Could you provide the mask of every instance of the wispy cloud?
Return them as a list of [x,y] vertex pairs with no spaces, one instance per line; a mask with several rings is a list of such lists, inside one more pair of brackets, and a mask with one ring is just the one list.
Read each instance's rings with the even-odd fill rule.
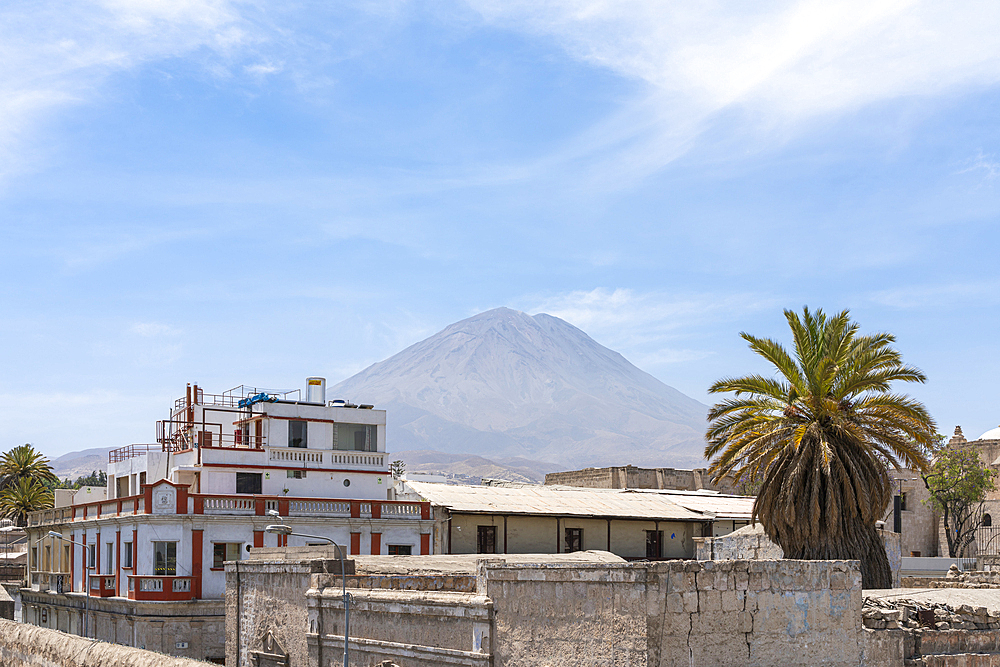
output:
[[970,174],[977,175],[986,183],[991,183],[1000,177],[1000,164],[995,155],[986,155],[981,149],[977,155],[967,161],[956,173],[959,174]]
[[590,152],[614,146],[616,163],[633,174],[650,171],[676,158],[723,110],[739,110],[764,132],[793,126],[822,116],[854,111],[866,105],[907,96],[932,96],[974,86],[991,86],[1000,81],[1000,5],[979,1],[946,3],[910,0],[811,0],[753,3],[654,3],[638,0],[557,0],[541,3],[524,0],[468,0],[488,22],[551,39],[573,56],[644,84],[647,90],[639,100],[600,127],[600,133],[581,137],[574,148]]
[[914,285],[873,292],[869,298],[875,303],[899,309],[915,309],[934,308],[941,309],[974,303],[978,305],[995,304],[1000,300],[1000,281],[992,280],[974,282],[958,282],[934,285]]
[[[544,297],[525,298],[527,313],[544,312],[570,322],[603,343],[615,349],[628,352],[627,356],[653,364],[665,364],[696,360],[710,355],[712,351],[689,346],[696,330],[711,323],[736,320],[747,314],[776,307],[777,299],[768,296],[751,294],[697,294],[681,296],[659,292],[638,292],[628,289],[613,289],[598,288],[590,291],[577,291]],[[681,340],[686,344],[682,347],[676,346]]]
[[155,59],[184,56],[200,49],[207,49],[221,57],[227,57],[253,41],[247,25],[241,20],[236,4],[227,0],[67,0],[40,4],[23,0],[12,0],[0,6],[0,62],[5,63],[0,78],[0,177],[32,166],[25,161],[24,142],[50,113],[66,105],[93,99],[103,81],[110,75]]

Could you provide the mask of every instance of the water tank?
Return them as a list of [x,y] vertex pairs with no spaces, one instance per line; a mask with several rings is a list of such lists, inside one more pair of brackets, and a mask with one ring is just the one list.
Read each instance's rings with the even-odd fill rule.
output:
[[319,377],[308,377],[306,381],[306,402],[326,405],[326,382],[325,378]]

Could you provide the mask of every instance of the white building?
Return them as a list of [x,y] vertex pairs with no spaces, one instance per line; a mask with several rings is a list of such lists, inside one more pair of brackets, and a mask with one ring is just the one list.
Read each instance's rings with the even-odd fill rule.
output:
[[325,402],[325,379],[309,377],[304,401],[299,392],[277,392],[242,386],[220,394],[207,394],[195,385],[173,404],[169,419],[157,423],[157,445],[128,445],[109,453],[107,497],[68,506],[34,513],[29,518],[29,584],[22,594],[25,622],[175,655],[216,660],[224,657],[224,562],[237,560],[252,547],[323,543],[321,539],[265,533],[265,526],[283,520],[297,533],[332,539],[350,554],[431,554],[432,521],[428,502],[390,501],[392,484],[385,452],[385,411],[341,401]]

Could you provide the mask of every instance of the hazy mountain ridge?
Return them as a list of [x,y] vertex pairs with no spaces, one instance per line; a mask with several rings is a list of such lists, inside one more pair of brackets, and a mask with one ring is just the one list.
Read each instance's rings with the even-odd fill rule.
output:
[[375,404],[388,411],[387,445],[390,451],[418,449],[491,457],[517,457],[569,466],[620,464],[691,466],[702,463],[706,407],[630,364],[622,355],[598,344],[582,331],[560,319],[546,314],[531,316],[503,307],[463,320],[330,388],[328,396]]

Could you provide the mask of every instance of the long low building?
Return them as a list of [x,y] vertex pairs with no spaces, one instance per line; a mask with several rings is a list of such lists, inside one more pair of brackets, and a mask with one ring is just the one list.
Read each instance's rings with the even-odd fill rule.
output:
[[690,492],[661,490],[601,489],[546,485],[470,486],[402,480],[396,486],[397,499],[430,502],[434,522],[432,552],[442,554],[496,553],[564,553],[583,550],[604,550],[628,559],[650,559],[694,558],[695,553],[694,538],[727,533],[749,523],[754,498],[730,496],[707,491]]

